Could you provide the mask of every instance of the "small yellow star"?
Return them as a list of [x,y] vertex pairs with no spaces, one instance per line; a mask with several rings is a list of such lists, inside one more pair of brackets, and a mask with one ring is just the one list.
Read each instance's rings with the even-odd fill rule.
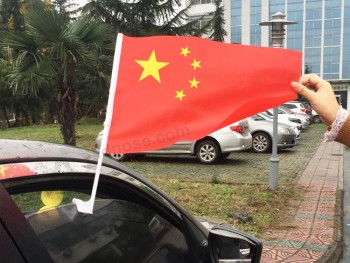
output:
[[200,62],[201,64],[201,62],[196,60],[195,58],[193,62],[193,63],[190,65],[194,67],[194,70],[198,69],[196,68],[201,68]]
[[160,83],[161,82],[160,79],[159,70],[168,65],[170,63],[166,62],[158,62],[156,57],[155,50],[153,50],[148,60],[147,61],[141,60],[135,60],[143,69],[142,75],[140,77],[139,81],[143,80],[144,79],[149,76],[151,76],[155,79]]
[[187,57],[188,54],[191,53],[188,49],[188,47],[184,48],[181,48],[181,52],[180,55],[184,55],[184,57]]
[[5,171],[9,168],[6,166],[0,165],[0,176],[1,174],[4,178],[5,176]]
[[176,91],[177,96],[176,94],[175,98],[178,98],[181,102],[182,100],[182,98],[186,96],[183,91],[183,90],[179,91]]
[[198,85],[200,82],[196,80],[195,76],[192,81],[191,79],[189,82],[191,84],[190,88],[194,88],[192,87],[198,88]]

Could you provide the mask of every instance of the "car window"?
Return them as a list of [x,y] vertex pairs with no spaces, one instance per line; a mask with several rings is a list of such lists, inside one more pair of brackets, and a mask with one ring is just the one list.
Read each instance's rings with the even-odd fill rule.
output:
[[79,262],[83,263],[108,262],[143,262],[147,263],[160,262],[188,262],[188,250],[185,238],[181,231],[155,212],[141,205],[128,200],[101,198],[96,200],[93,214],[87,214],[79,213],[72,201],[72,197],[78,197],[86,200],[89,196],[78,192],[70,191],[37,191],[12,195],[13,199],[20,208],[37,235],[48,251],[54,262]]
[[278,114],[285,114],[287,113],[282,110],[283,109],[278,108]]
[[258,115],[254,115],[250,117],[255,121],[266,120],[264,118]]
[[295,113],[286,107],[282,107],[282,109],[285,113],[289,114],[293,114]]
[[296,106],[292,104],[284,104],[283,106],[287,107],[285,108],[291,109],[296,108]]

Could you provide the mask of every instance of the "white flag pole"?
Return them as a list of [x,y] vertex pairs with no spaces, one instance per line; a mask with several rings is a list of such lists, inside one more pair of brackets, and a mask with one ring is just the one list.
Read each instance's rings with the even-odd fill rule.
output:
[[112,71],[110,88],[109,93],[109,97],[107,107],[106,118],[104,124],[104,129],[100,148],[98,161],[95,175],[93,185],[91,196],[89,200],[85,201],[75,198],[73,199],[73,203],[75,203],[79,212],[91,214],[93,213],[93,209],[96,196],[97,188],[101,170],[103,157],[105,153],[112,119],[114,102],[117,84],[119,68],[122,45],[123,35],[119,33],[117,37]]

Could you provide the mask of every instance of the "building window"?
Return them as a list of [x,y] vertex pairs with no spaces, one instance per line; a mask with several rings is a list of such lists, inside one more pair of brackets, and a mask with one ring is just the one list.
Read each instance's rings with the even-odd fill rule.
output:
[[[217,1],[215,0],[191,0],[191,3],[194,4],[203,4],[214,3]],[[219,0],[219,2],[222,2],[222,0]]]
[[231,0],[231,42],[234,43],[242,43],[242,16],[241,12],[242,6],[242,2],[240,1]]
[[207,15],[205,16],[192,16],[190,19],[190,21],[193,21],[198,19],[200,20],[196,21],[195,25],[193,26],[197,29],[200,29],[204,27],[209,23],[212,18],[212,16]]

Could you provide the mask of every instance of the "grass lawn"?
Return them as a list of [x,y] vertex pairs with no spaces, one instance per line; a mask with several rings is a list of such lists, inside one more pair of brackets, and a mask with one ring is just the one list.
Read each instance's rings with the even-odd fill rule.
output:
[[[17,127],[0,130],[0,139],[16,139],[35,140],[51,142],[59,143],[63,143],[63,137],[62,137],[59,124],[52,124],[48,125],[35,125],[27,127]],[[97,122],[88,122],[84,123],[80,122],[76,123],[76,134],[77,146],[83,148],[87,149],[94,150],[95,146],[95,140],[98,133],[103,128],[103,124],[96,121]]]
[[[273,191],[268,188],[268,160],[271,154],[256,154],[252,152],[232,153],[228,159],[216,165],[203,165],[194,160],[186,158],[180,159],[162,159],[142,158],[124,163],[144,175],[166,192],[195,215],[229,223],[234,225],[238,228],[259,237],[265,231],[278,225],[287,216],[285,212],[289,199],[298,198],[303,189],[295,189],[294,179],[304,169],[318,146],[324,132],[324,125],[310,125],[310,129],[303,133],[297,146],[280,154],[281,160],[280,170],[281,182],[277,190]],[[27,139],[63,143],[59,124],[51,125],[37,125],[29,127],[19,127],[0,130],[0,139]],[[94,150],[94,144],[96,136],[103,126],[101,122],[78,122],[76,126],[78,147]],[[244,223],[232,216],[236,212],[242,212],[250,214],[252,219]]]

